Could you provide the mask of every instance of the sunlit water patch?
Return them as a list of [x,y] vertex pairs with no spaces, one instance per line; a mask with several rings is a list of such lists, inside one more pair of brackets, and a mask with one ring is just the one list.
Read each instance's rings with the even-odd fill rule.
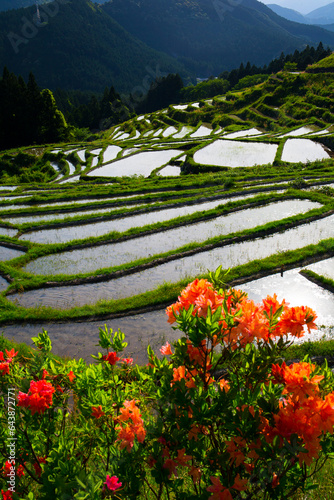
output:
[[253,129],[242,130],[231,133],[228,133],[224,136],[227,137],[229,139],[233,139],[238,138],[252,136],[263,135],[263,133],[259,130],[255,128],[251,128]]
[[77,151],[77,154],[80,159],[83,163],[86,161],[85,154],[86,151],[84,150],[79,150],[81,151]]
[[17,233],[18,232],[17,229],[5,227],[1,227],[0,225],[0,235],[8,236],[10,237],[14,237]]
[[1,262],[10,260],[20,256],[24,254],[25,253],[19,250],[10,248],[3,246],[0,245],[0,260]]
[[279,136],[277,136],[281,138],[284,137],[296,137],[312,133],[315,129],[315,127],[309,126],[305,126],[291,131],[285,134]]
[[[280,301],[284,299],[288,302],[291,307],[301,306],[303,305],[311,307],[316,313],[318,317],[316,321],[316,325],[323,325],[330,326],[334,325],[334,294],[311,282],[298,273],[301,268],[297,268],[283,273],[283,276],[276,274],[246,283],[241,286],[242,290],[248,293],[249,297],[257,303],[267,296],[276,293]],[[302,340],[304,341],[310,338],[317,341],[318,336],[316,331],[312,331],[312,333]],[[323,261],[317,263],[321,267]]]
[[157,175],[166,176],[179,176],[180,174],[180,167],[168,165],[167,166],[160,170],[157,174]]
[[123,149],[118,146],[112,145],[110,146],[108,146],[103,155],[103,163],[106,163],[111,161],[115,159],[116,158],[118,153]]
[[71,162],[67,161],[69,168],[69,175],[73,175],[75,172],[75,167]]
[[90,153],[95,155],[99,155],[102,150],[102,148],[98,148],[98,149],[91,150]]
[[[131,240],[113,244],[71,251],[42,257],[30,263],[25,267],[26,271],[36,274],[70,274],[93,271],[104,266],[115,266],[153,255],[176,249],[184,245],[194,242],[201,242],[219,235],[224,235],[258,226],[268,222],[297,214],[320,206],[321,205],[305,200],[289,200],[238,212],[193,224],[172,229],[157,233],[139,237]],[[200,210],[199,205],[191,207],[184,207],[177,209],[169,209],[164,217],[171,217],[177,212],[183,215]],[[139,220],[145,219],[145,223],[149,223],[148,216],[159,217],[159,213],[140,215]],[[223,200],[218,200],[205,204],[208,209],[221,204]],[[123,222],[127,225],[132,222],[124,218]],[[60,234],[55,241],[62,241]],[[131,219],[139,218],[135,216]]]
[[282,156],[282,161],[290,162],[295,163],[300,162],[304,163],[319,160],[329,159],[330,155],[326,151],[323,145],[316,143],[309,139],[288,139],[285,144],[283,149]]
[[15,190],[18,187],[16,186],[0,186],[0,190],[4,190],[11,191]]
[[219,166],[240,167],[250,167],[256,165],[268,164],[273,162],[275,158],[278,146],[273,144],[243,142],[239,141],[233,141],[222,139],[218,139],[194,154],[194,161],[198,163],[215,165]]
[[138,153],[129,157],[123,158],[110,164],[101,167],[87,174],[89,176],[121,176],[144,175],[146,178],[156,168],[160,167],[167,163],[174,157],[180,154],[180,150],[167,150],[163,151],[154,151]]
[[189,104],[186,104],[182,105],[174,105],[173,108],[179,110],[183,110],[187,109],[188,105]]
[[22,235],[21,239],[34,241],[39,243],[66,242],[75,239],[81,239],[88,236],[95,235],[102,235],[114,231],[123,232],[131,228],[166,221],[178,217],[191,214],[198,211],[208,210],[231,201],[236,201],[242,199],[246,199],[254,196],[254,193],[249,195],[217,200],[172,208],[167,208],[142,214],[133,215],[107,221],[83,224],[76,226],[53,229],[38,230]]
[[[5,279],[0,276],[0,293],[4,291],[8,288],[9,284]],[[0,251],[1,253],[1,249],[0,247]]]
[[[334,258],[330,258],[307,266],[307,269],[327,278],[334,280]],[[334,326],[334,321],[333,324]]]
[[204,137],[209,135],[212,133],[212,129],[206,126],[201,125],[190,137],[194,138],[199,137]]
[[123,205],[119,206],[103,208],[96,207],[95,209],[89,210],[84,210],[73,212],[47,214],[31,216],[22,216],[6,218],[6,221],[10,222],[14,224],[33,223],[37,224],[42,221],[54,221],[54,222],[73,217],[90,215],[95,214],[97,217],[101,214],[103,214],[117,210],[129,208],[133,209],[141,205]]
[[175,127],[171,126],[164,130],[164,132],[162,134],[163,137],[168,137],[176,133],[177,131],[177,129]]
[[173,136],[174,139],[177,139],[182,138],[189,134],[193,131],[193,128],[189,126],[185,126],[181,128],[181,129],[178,133]]

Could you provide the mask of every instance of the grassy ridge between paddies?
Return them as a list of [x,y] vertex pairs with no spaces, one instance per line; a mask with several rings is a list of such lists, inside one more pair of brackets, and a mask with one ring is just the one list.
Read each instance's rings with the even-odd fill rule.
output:
[[[121,265],[97,270],[92,273],[69,276],[68,275],[44,276],[33,275],[19,270],[29,262],[42,256],[57,253],[75,248],[84,248],[88,246],[94,246],[92,240],[89,245],[83,244],[76,245],[70,244],[40,245],[30,244],[28,250],[25,254],[14,259],[9,262],[0,263],[0,272],[4,275],[10,275],[14,281],[9,290],[22,290],[22,286],[26,290],[39,287],[51,280],[58,283],[79,279],[83,281],[86,277],[103,275],[100,280],[106,280],[111,273],[134,272],[141,266],[146,266],[150,263],[157,265],[155,261],[163,259],[174,260],[186,252],[196,253],[222,244],[232,243],[245,238],[250,239],[275,232],[307,222],[311,219],[321,218],[331,213],[334,208],[332,200],[328,205],[328,198],[322,194],[309,192],[295,191],[293,190],[282,194],[259,196],[243,201],[231,202],[219,208],[183,217],[141,228],[142,231],[130,229],[124,233],[122,238],[116,238],[114,242],[127,240],[143,234],[152,234],[164,230],[214,218],[247,208],[269,204],[276,201],[299,198],[308,199],[322,203],[326,203],[323,207],[311,210],[305,213],[279,220],[274,221],[258,227],[208,239],[201,243],[194,242],[162,254],[157,254],[147,258]],[[104,244],[111,240],[100,239],[100,244]]]

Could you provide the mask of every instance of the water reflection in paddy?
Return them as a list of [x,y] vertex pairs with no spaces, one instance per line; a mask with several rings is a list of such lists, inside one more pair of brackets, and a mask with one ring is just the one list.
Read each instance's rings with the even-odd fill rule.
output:
[[[279,300],[285,299],[291,307],[299,306],[303,305],[311,307],[316,313],[319,318],[315,321],[319,325],[324,325],[329,326],[334,325],[334,294],[311,282],[299,274],[300,267],[283,273],[283,277],[279,274],[266,277],[247,283],[241,286],[242,290],[248,292],[249,298],[256,302],[260,302],[268,295],[277,294]],[[321,261],[314,265],[322,266],[325,261]]]
[[327,278],[334,280],[334,258],[330,258],[314,264],[310,265],[307,266],[307,269]]
[[[25,270],[39,274],[72,274],[91,271],[106,266],[115,266],[129,262],[152,255],[167,252],[193,242],[201,242],[213,237],[258,226],[277,219],[281,219],[321,206],[307,200],[287,200],[260,207],[253,208],[208,220],[136,238],[130,241],[125,241],[107,246],[107,250],[105,250],[106,245],[93,248],[87,248],[70,252],[49,255],[28,264]],[[146,222],[146,214],[143,218]]]
[[[123,356],[133,356],[137,364],[147,364],[147,344],[151,345],[158,355],[158,349],[167,341],[172,342],[180,337],[183,333],[174,330],[167,322],[165,309],[157,311],[110,320],[103,320],[91,322],[65,323],[56,324],[50,323],[19,325],[9,325],[0,328],[8,338],[12,338],[18,342],[24,342],[32,346],[31,337],[36,336],[44,327],[51,337],[54,353],[63,356],[81,357],[89,362],[93,361],[89,354],[97,355],[99,349],[97,348],[99,327],[104,327],[105,323],[108,328],[119,329],[125,333],[125,339],[129,344]],[[310,305],[318,314],[317,324],[330,326],[334,324],[333,312],[334,308],[334,296],[300,276],[294,271],[284,273],[284,278],[276,275],[264,279],[268,281],[268,286],[264,286],[259,280],[242,285],[242,289],[247,290],[251,299],[260,302],[268,293],[272,294],[276,292],[280,293],[283,298],[289,298],[290,305]],[[307,334],[297,342],[316,340],[322,336],[323,332],[313,330],[311,334]],[[290,297],[289,290],[292,286],[292,297]]]
[[7,289],[9,285],[9,284],[5,279],[0,276],[0,292],[1,292]]
[[[179,216],[191,214],[200,210],[208,210],[233,199],[221,199],[205,203],[174,208],[169,208],[162,210],[150,212],[143,214],[135,215],[114,220],[102,222],[64,228],[35,231],[22,236],[21,239],[24,239],[38,242],[49,243],[60,241],[66,242],[76,238],[82,238],[93,235],[95,236],[104,234],[113,231],[123,232],[133,227],[140,227],[144,225],[165,221]],[[234,197],[233,201],[247,197]]]
[[282,156],[282,161],[291,162],[304,162],[320,160],[325,159],[329,159],[330,157],[322,144],[316,143],[309,139],[288,139],[285,144],[283,149]]
[[16,249],[9,248],[4,246],[0,246],[0,260],[1,262],[13,259],[22,255],[24,252],[21,251]]
[[18,295],[8,297],[11,301],[18,300],[20,305],[31,307],[35,305],[44,305],[59,308],[69,308],[74,306],[95,303],[99,300],[107,300],[128,297],[152,290],[167,282],[176,282],[182,279],[194,277],[207,272],[208,269],[215,269],[220,265],[227,269],[258,259],[262,259],[276,253],[289,250],[294,250],[310,244],[316,244],[321,240],[332,236],[332,230],[334,222],[334,216],[332,216],[316,221],[268,237],[217,248],[179,259],[136,273],[113,280],[98,283],[75,286],[68,286],[35,290]]
[[261,165],[274,162],[278,146],[274,144],[270,144],[254,142],[255,143],[227,140],[223,139],[219,139],[196,152],[194,155],[194,161],[201,164],[207,164],[220,166],[239,167],[250,167],[256,165]]
[[166,150],[162,151],[157,151],[141,152],[132,156],[123,158],[98,168],[88,173],[87,176],[123,176],[142,175],[146,177],[156,168],[160,167],[169,162],[174,157],[181,154],[183,151],[175,150]]
[[14,237],[17,233],[17,229],[1,227],[0,225],[0,235],[6,235],[4,236]]
[[41,221],[56,221],[77,216],[84,216],[93,214],[97,216],[101,214],[117,210],[131,208],[129,209],[133,209],[141,205],[123,205],[119,206],[105,208],[101,208],[97,207],[92,210],[81,210],[76,212],[56,213],[30,216],[23,216],[11,217],[7,218],[7,216],[5,220],[14,224],[33,223],[38,223]]

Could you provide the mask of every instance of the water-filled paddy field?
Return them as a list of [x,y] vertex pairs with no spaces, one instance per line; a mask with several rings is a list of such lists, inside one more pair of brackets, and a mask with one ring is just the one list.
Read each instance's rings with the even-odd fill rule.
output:
[[[204,274],[211,269],[216,269],[220,264],[226,269],[235,267],[256,259],[263,259],[275,253],[291,250],[316,243],[333,235],[334,221],[334,215],[276,234],[262,238],[228,245],[201,252],[185,257],[173,260],[142,271],[107,281],[74,286],[55,287],[29,291],[22,294],[13,295],[8,297],[11,301],[16,300],[25,307],[32,307],[38,304],[58,308],[68,308],[81,305],[94,303],[98,300],[115,300],[126,297],[130,297],[147,291],[153,290],[167,282],[177,282],[188,277],[193,277]],[[50,271],[54,268],[50,267]]]
[[[299,123],[295,120],[285,128],[272,123],[270,127],[234,116],[231,126],[209,121],[205,113],[216,105],[212,101],[204,105],[203,118],[195,120],[196,116],[201,116],[203,103],[180,105],[151,115],[146,114],[114,127],[92,143],[49,148],[56,155],[49,160],[55,167],[55,178],[49,185],[24,187],[11,196],[9,192],[0,197],[0,240],[22,245],[22,251],[0,245],[0,300],[9,323],[11,314],[16,324],[3,326],[6,335],[26,342],[44,327],[50,332],[56,353],[79,356],[89,360],[89,353],[97,354],[98,327],[106,323],[110,327],[123,330],[136,361],[146,363],[146,347],[149,342],[157,349],[166,341],[176,339],[179,335],[168,324],[161,306],[166,289],[179,281],[192,279],[218,267],[231,268],[276,255],[282,258],[287,250],[294,251],[334,236],[334,214],[287,229],[279,226],[269,235],[254,239],[248,232],[259,226],[302,214],[325,205],[329,215],[334,208],[330,185],[334,178],[334,170],[331,159],[331,124]],[[251,282],[242,286],[255,301],[275,292],[293,305],[306,304],[317,310],[321,324],[334,325],[333,294],[300,275],[297,268]],[[277,194],[277,184],[289,182],[295,189],[309,188],[317,180],[330,184],[320,196],[291,192],[289,199],[271,200],[265,205],[245,208],[223,215],[216,208],[231,201],[247,200],[256,194],[242,193],[245,186],[263,187],[272,185]],[[108,318],[109,303],[117,313],[117,301],[136,297],[149,291],[160,299],[160,306],[143,301],[143,308],[152,306],[159,310],[133,315],[128,305],[129,317],[78,321],[85,316],[80,308],[87,307],[87,317],[93,318],[98,301],[105,305],[104,315]],[[334,280],[333,266],[325,260],[306,267]],[[221,240],[243,230],[246,241]],[[140,234],[141,228],[158,223],[150,234]],[[59,312],[68,322],[50,323]],[[222,195],[221,199],[204,200],[208,187],[212,196]],[[64,286],[47,286],[51,280],[64,280]],[[168,206],[180,192],[182,200],[177,206]],[[125,241],[112,242],[133,228]],[[63,220],[81,216],[80,224],[73,220],[64,225]],[[80,248],[69,251],[69,244],[73,239]],[[58,228],[43,227],[42,222],[51,224],[58,222]],[[116,275],[117,266],[127,266],[127,270]],[[5,295],[9,287],[22,292]],[[75,306],[81,311],[77,316],[69,311]],[[180,248],[186,245],[188,254],[180,254]],[[139,258],[147,267],[136,268]],[[100,215],[104,220],[88,221]],[[178,122],[182,115],[191,118]],[[104,273],[103,279],[92,275]],[[238,189],[238,197],[230,191]],[[212,247],[202,247],[213,241]],[[116,210],[126,211],[115,215]]]
[[[37,274],[73,274],[83,272],[94,271],[102,267],[115,266],[129,262],[155,254],[159,254],[173,250],[193,242],[201,242],[219,235],[223,235],[248,229],[276,220],[292,216],[321,206],[322,205],[306,200],[287,200],[259,207],[252,208],[201,222],[135,238],[129,241],[69,252],[44,257],[27,265],[25,270]],[[58,240],[62,241],[61,237],[58,232]],[[66,233],[72,228],[65,228]],[[143,215],[139,218],[143,222]],[[146,214],[144,220],[148,220]]]

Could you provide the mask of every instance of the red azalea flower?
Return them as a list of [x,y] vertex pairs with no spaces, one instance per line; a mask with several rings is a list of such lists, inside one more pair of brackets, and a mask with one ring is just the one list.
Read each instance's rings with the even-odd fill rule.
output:
[[13,348],[9,351],[5,350],[7,355],[7,362],[9,362],[10,363],[14,357],[18,354],[18,351],[15,352],[14,348]]
[[120,358],[118,357],[116,352],[110,352],[106,355],[102,356],[102,360],[105,361],[106,361],[111,365],[115,365],[116,363]]
[[12,492],[8,490],[7,491],[1,490],[2,495],[2,499],[5,500],[11,500],[13,499]]
[[117,476],[111,476],[107,475],[106,478],[105,484],[109,490],[114,491],[122,486],[122,483],[117,481],[119,481],[119,480]]
[[29,390],[28,394],[23,393],[19,391],[18,400],[18,406],[29,408],[33,414],[37,412],[40,414],[44,413],[44,411],[52,405],[52,397],[55,390],[51,383],[44,380],[36,381],[31,381]]
[[2,362],[4,363],[0,363],[0,371],[1,375],[4,375],[9,374],[9,363],[7,362]]
[[92,411],[91,416],[93,416],[98,419],[106,414],[102,411],[102,406],[100,405],[97,407],[92,407]]

